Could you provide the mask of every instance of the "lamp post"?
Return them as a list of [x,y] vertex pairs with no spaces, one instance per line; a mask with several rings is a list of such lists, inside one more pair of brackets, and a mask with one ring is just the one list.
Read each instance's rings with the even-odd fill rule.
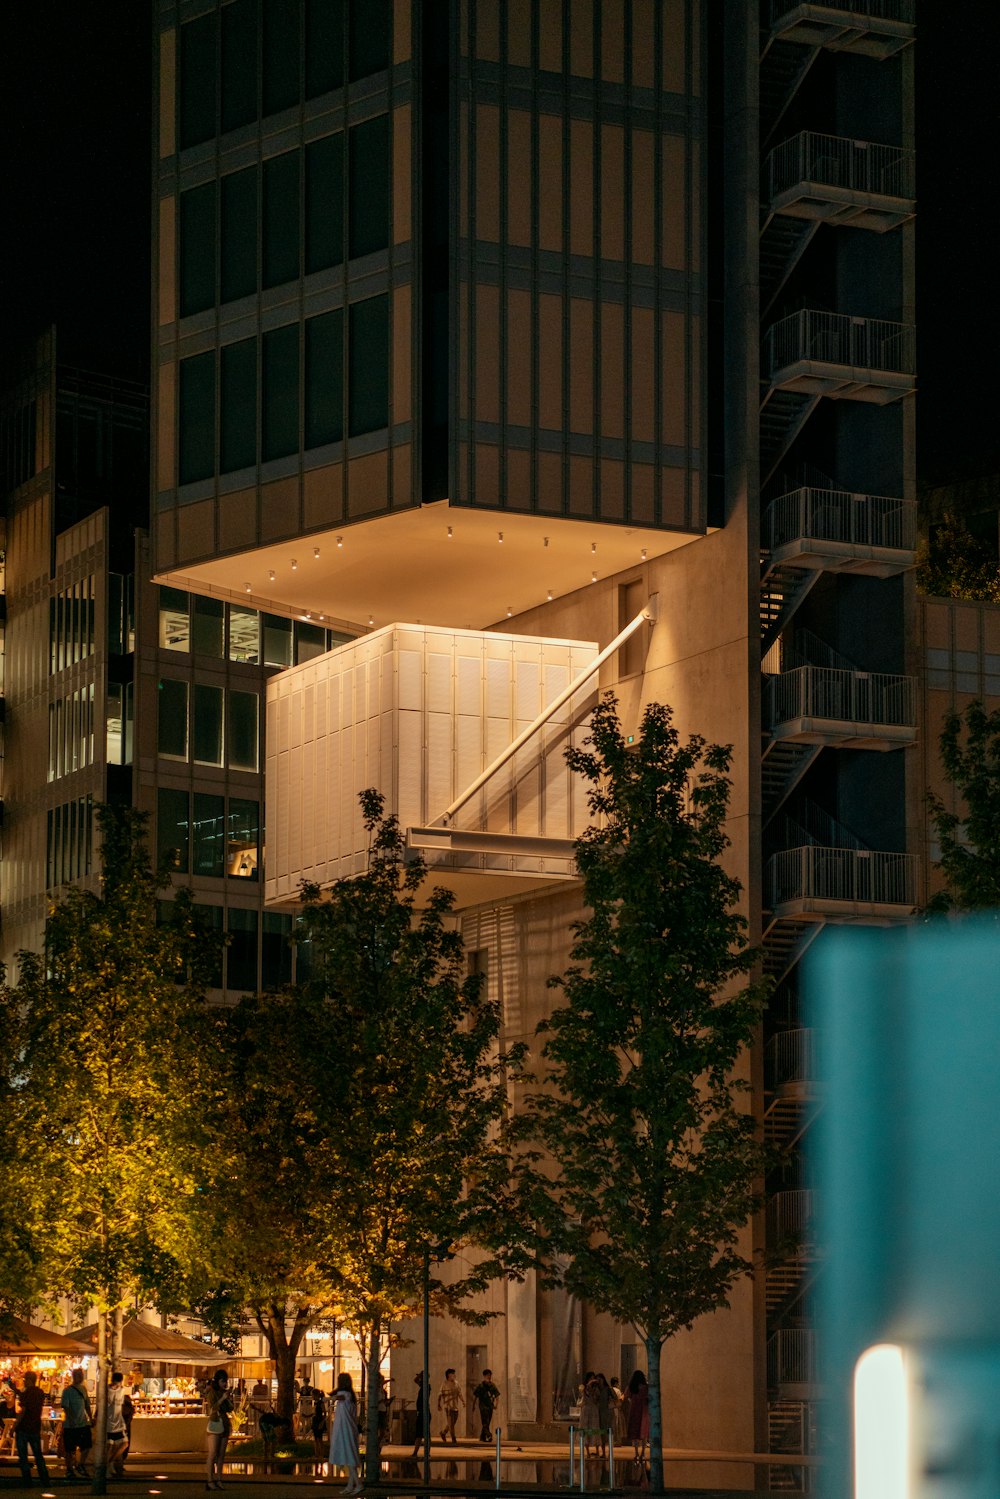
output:
[[430,1371],[429,1367],[430,1267],[432,1261],[439,1262],[451,1256],[451,1241],[446,1240],[432,1247],[428,1240],[424,1245],[423,1272],[423,1393],[422,1427],[423,1445],[423,1484],[430,1486]]

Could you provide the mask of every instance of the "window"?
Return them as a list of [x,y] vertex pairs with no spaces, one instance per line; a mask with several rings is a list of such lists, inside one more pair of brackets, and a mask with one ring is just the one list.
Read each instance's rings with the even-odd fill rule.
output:
[[298,450],[299,374],[299,329],[296,323],[265,333],[263,337],[263,387],[262,440],[264,461],[287,456]]
[[255,664],[260,661],[260,616],[258,611],[231,604],[229,611],[229,657],[231,661]]
[[287,667],[292,665],[292,621],[283,617],[267,614],[263,616],[264,626],[264,662],[265,666]]
[[305,271],[309,273],[342,263],[344,259],[343,212],[344,170],[344,133],[340,132],[307,144],[305,152]]
[[213,137],[216,127],[216,91],[217,45],[216,16],[214,11],[180,27],[180,84],[179,139],[181,150]]
[[171,853],[173,866],[185,874],[189,869],[189,837],[190,831],[189,800],[187,791],[161,787],[157,791],[157,853],[161,860]]
[[257,987],[257,950],[258,914],[256,910],[230,908],[228,915],[228,930],[230,937],[230,944],[227,950],[227,986],[228,990],[255,991]]
[[349,312],[349,379],[348,384],[349,432],[352,436],[386,427],[388,423],[388,297],[383,295],[351,305]]
[[192,849],[193,855],[192,874],[220,878],[224,875],[225,831],[225,809],[224,798],[220,795],[194,793],[194,807]]
[[349,255],[352,259],[386,248],[389,237],[388,219],[389,201],[389,148],[388,115],[381,115],[349,130]]
[[192,648],[196,653],[217,658],[224,658],[224,604],[219,600],[195,595],[193,599]]
[[257,692],[231,690],[229,694],[229,735],[228,742],[229,764],[231,768],[256,772],[258,768],[258,725],[259,701]]
[[257,291],[257,169],[251,167],[225,176],[221,180],[221,301],[226,302],[253,294]]
[[344,0],[306,0],[305,13],[306,35],[305,68],[305,91],[308,99],[343,86],[344,38]]
[[226,851],[226,872],[230,877],[257,880],[259,863],[259,803],[252,799],[229,798],[228,833]]
[[292,982],[291,916],[265,911],[263,918],[261,945],[261,981],[263,989],[272,989]]
[[133,574],[120,574],[112,572],[108,576],[108,650],[110,654],[131,654],[135,647],[134,587]]
[[223,762],[223,688],[197,683],[194,688],[193,739],[193,756],[195,763],[221,766]]
[[188,751],[188,683],[174,679],[160,679],[158,694],[158,753],[165,758],[186,760]]
[[294,656],[295,664],[301,664],[323,654],[326,648],[326,633],[323,627],[306,622],[294,621]]
[[215,372],[214,353],[210,351],[181,361],[179,387],[179,483],[185,484],[211,477],[214,472],[215,400]]
[[159,592],[159,647],[163,649],[186,652],[190,650],[189,597],[186,592],[161,585]]
[[221,46],[222,56],[221,79],[221,106],[222,128],[224,132],[255,121],[258,113],[257,88],[257,47],[258,9],[257,0],[236,0],[221,10]]
[[299,44],[300,22],[300,0],[266,0],[263,9],[263,111],[266,115],[297,105],[300,97]]
[[389,56],[390,19],[388,0],[350,0],[349,75],[351,82],[388,68]]
[[217,198],[216,183],[210,182],[180,194],[180,311],[181,317],[200,312],[214,305],[215,299],[216,204]]
[[47,884],[49,888],[81,878],[91,872],[93,843],[92,799],[89,795],[47,810]]
[[220,472],[228,472],[252,466],[256,463],[257,359],[256,339],[250,338],[221,348],[220,389]]
[[109,765],[126,765],[132,763],[132,723],[133,701],[132,682],[122,683],[109,682],[107,687],[106,704],[106,758]]
[[305,326],[305,447],[310,448],[341,441],[343,436],[343,311],[339,309],[307,320]]
[[298,278],[300,273],[299,212],[301,155],[296,149],[265,161],[263,171],[264,204],[263,215],[263,285],[269,287],[286,283]]

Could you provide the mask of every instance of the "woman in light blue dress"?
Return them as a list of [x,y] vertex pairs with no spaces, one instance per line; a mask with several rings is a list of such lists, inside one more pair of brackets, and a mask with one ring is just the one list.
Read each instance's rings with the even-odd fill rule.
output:
[[359,1494],[363,1485],[359,1480],[359,1460],[357,1406],[350,1374],[342,1371],[338,1376],[332,1402],[333,1409],[330,1436],[329,1461],[329,1478],[335,1467],[346,1467],[348,1471],[348,1482],[343,1492],[347,1495]]

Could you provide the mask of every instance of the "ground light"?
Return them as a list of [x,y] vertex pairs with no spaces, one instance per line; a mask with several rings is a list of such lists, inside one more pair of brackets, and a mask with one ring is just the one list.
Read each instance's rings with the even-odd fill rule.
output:
[[909,1466],[909,1401],[903,1350],[896,1345],[883,1344],[870,1347],[856,1363],[854,1385],[855,1477],[855,1499],[910,1499]]

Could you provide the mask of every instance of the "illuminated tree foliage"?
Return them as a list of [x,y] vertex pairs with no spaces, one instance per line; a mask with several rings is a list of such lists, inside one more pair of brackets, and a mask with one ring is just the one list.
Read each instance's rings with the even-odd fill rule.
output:
[[943,770],[964,803],[965,816],[948,811],[940,797],[929,793],[927,800],[940,851],[936,866],[944,876],[946,888],[929,903],[932,911],[1000,909],[1000,711],[988,713],[981,701],[974,701],[960,714],[950,714],[945,721],[939,743]]
[[144,817],[132,809],[99,808],[97,816],[102,839],[100,889],[67,888],[46,921],[43,953],[18,953],[18,984],[4,992],[18,1045],[7,1099],[6,1138],[12,1154],[4,1166],[30,1206],[29,1225],[44,1225],[44,1255],[39,1264],[46,1289],[97,1307],[100,1327],[95,1492],[103,1492],[109,1322],[126,1305],[156,1299],[163,1286],[176,1284],[177,1255],[184,1232],[184,1203],[196,1192],[198,1142],[193,1094],[198,1088],[205,966],[211,960],[205,937],[193,923],[190,899],[180,892],[166,924],[158,924],[159,897],[170,878],[150,865]]
[[735,987],[756,960],[736,905],[741,887],[719,864],[726,846],[729,750],[694,737],[682,745],[668,709],[654,704],[645,711],[638,745],[627,746],[620,731],[615,699],[608,694],[594,711],[588,748],[566,752],[570,766],[590,783],[589,804],[595,820],[576,845],[588,916],[576,924],[571,968],[551,982],[566,1001],[540,1028],[546,1087],[532,1096],[522,1133],[535,1143],[536,1213],[558,1276],[573,1293],[635,1328],[645,1343],[649,1379],[651,1484],[663,1489],[660,1357],[665,1342],[706,1313],[727,1305],[730,1289],[752,1266],[739,1250],[739,1234],[755,1210],[764,1157],[736,1074],[757,1026],[764,996],[762,986]]

